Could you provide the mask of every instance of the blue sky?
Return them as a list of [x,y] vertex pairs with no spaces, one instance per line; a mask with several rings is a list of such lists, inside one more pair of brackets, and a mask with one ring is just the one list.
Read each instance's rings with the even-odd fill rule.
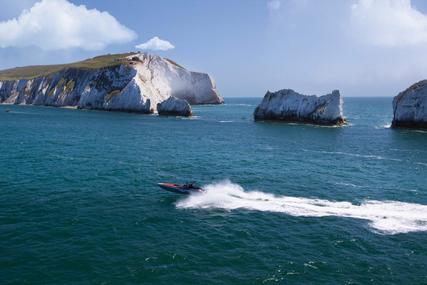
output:
[[[37,0],[0,0],[0,68],[28,65],[70,62],[102,54],[136,50],[135,46],[157,37],[170,43],[175,48],[167,50],[147,50],[152,53],[168,57],[192,70],[207,72],[215,78],[220,91],[225,97],[246,96],[263,96],[267,90],[290,88],[306,94],[324,94],[338,88],[344,96],[393,96],[414,82],[427,78],[427,59],[425,52],[427,45],[427,1],[413,0],[235,0],[130,1],[80,0],[46,0],[39,15],[31,10]],[[11,23],[25,8],[29,11],[28,19]],[[70,18],[61,15],[57,10],[74,8]],[[83,28],[70,31],[66,25],[83,24]]]

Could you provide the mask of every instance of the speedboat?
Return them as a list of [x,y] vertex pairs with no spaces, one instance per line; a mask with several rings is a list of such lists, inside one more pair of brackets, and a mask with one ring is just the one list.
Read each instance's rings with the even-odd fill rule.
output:
[[192,183],[181,184],[165,183],[158,183],[158,186],[167,191],[182,194],[186,194],[199,193],[203,192],[203,189],[199,187]]

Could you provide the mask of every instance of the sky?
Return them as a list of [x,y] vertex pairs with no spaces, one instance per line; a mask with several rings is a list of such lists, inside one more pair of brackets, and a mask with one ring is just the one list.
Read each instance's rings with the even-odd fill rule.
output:
[[365,96],[394,96],[415,82],[427,78],[427,1],[421,0],[212,0],[149,1],[129,0],[0,0],[0,69],[29,65],[71,62],[103,54],[133,51],[143,51],[168,57],[191,70],[209,73],[216,81],[218,90],[225,97],[262,97],[267,90],[273,91],[289,88],[301,93],[322,95],[338,88],[344,97]]

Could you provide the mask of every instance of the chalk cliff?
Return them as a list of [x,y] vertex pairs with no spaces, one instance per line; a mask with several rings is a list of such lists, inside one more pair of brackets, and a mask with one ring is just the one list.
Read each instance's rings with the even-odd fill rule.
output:
[[329,94],[320,97],[313,95],[309,96],[300,94],[290,89],[284,89],[276,92],[267,92],[259,106],[255,109],[254,116],[254,120],[273,120],[291,122],[309,123],[323,125],[341,125],[345,123],[345,120],[343,114],[343,100],[338,90],[336,90]]
[[404,91],[399,93],[393,100],[393,116],[392,127],[397,128],[401,127],[406,128],[427,129],[427,80],[424,80],[414,84],[408,88]]
[[156,111],[157,105],[172,96],[185,100],[191,104],[218,104],[223,103],[223,98],[218,94],[214,81],[208,74],[189,71],[171,60],[157,56],[144,53],[129,53],[118,55],[107,55],[98,57],[72,64],[24,67],[0,71],[0,103],[45,105],[52,106],[75,106],[79,108],[150,113]]

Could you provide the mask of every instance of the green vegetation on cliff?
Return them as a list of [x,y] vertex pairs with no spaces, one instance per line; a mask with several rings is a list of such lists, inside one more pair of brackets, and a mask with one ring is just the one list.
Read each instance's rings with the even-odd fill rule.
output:
[[128,64],[129,62],[125,60],[125,56],[126,57],[136,53],[132,53],[115,54],[111,54],[99,56],[78,62],[66,64],[48,65],[41,65],[21,67],[17,67],[0,71],[0,80],[6,80],[29,79],[48,75],[62,70],[68,68],[95,69],[119,65],[120,64]]

